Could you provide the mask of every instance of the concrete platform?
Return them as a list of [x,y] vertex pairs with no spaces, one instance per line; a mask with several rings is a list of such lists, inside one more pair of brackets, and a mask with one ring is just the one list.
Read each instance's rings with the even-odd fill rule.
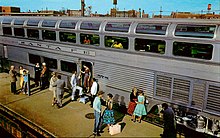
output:
[[[6,106],[20,114],[26,118],[34,122],[55,135],[59,137],[95,137],[92,134],[94,122],[94,119],[89,119],[84,116],[90,113],[93,113],[93,109],[89,107],[89,103],[85,104],[80,103],[77,101],[71,102],[70,98],[68,93],[65,93],[63,102],[64,106],[59,109],[56,107],[51,105],[52,101],[52,93],[47,89],[42,91],[38,88],[31,89],[32,95],[28,96],[21,93],[17,95],[12,94],[10,91],[10,86],[9,77],[7,73],[0,73],[0,103]],[[144,137],[155,138],[160,137],[160,135],[163,131],[163,129],[157,126],[150,124],[146,122],[138,123],[134,123],[130,121],[130,116],[126,115],[122,119],[121,124],[123,122],[124,126],[121,133],[116,135],[112,136],[108,133],[107,128],[108,127],[104,128],[104,133],[101,134],[101,137]],[[19,82],[17,82],[17,89],[19,89]]]

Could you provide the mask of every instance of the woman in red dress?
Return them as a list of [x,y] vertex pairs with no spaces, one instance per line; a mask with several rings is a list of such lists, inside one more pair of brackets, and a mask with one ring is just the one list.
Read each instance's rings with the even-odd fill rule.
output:
[[84,71],[82,71],[80,72],[84,74],[84,78],[83,83],[84,91],[88,93],[90,89],[89,90],[90,84],[90,79],[91,73],[89,68],[85,65],[82,67],[84,67]]
[[130,95],[130,100],[127,111],[128,114],[132,115],[131,119],[133,122],[134,119],[134,117],[133,113],[135,109],[137,100],[137,89],[135,86],[132,90],[131,94]]

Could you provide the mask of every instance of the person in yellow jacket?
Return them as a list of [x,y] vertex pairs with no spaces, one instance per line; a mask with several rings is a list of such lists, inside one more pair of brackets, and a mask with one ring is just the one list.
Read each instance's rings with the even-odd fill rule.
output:
[[122,44],[117,42],[118,41],[115,41],[112,46],[114,48],[123,49],[123,48]]

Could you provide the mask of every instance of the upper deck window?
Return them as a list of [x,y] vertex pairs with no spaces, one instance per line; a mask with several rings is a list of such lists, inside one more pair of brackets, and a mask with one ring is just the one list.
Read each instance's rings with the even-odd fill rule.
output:
[[98,31],[101,23],[100,21],[91,21],[93,22],[89,21],[85,21],[81,23],[80,28],[80,29],[85,30],[93,30]]
[[14,24],[15,25],[23,25],[25,20],[26,19],[15,19]]
[[42,24],[42,27],[55,27],[57,20],[44,20]]
[[59,28],[66,28],[71,29],[75,29],[75,28],[77,21],[68,20],[65,20],[61,21],[61,22],[59,26]]
[[30,26],[38,26],[38,23],[41,21],[38,19],[30,19],[29,21],[28,19],[27,25]]
[[175,36],[191,37],[204,38],[213,38],[214,36],[214,34],[216,26],[214,25],[177,25],[175,32]]
[[2,25],[3,24],[11,24],[12,18],[7,18],[3,19]]
[[127,23],[122,22],[124,23],[118,22],[110,22],[108,23],[107,23],[105,27],[105,31],[120,32],[128,32],[129,30],[129,26],[130,28],[131,23],[125,22]]
[[138,25],[137,24],[136,33],[147,34],[161,35],[165,35],[166,33],[167,28],[168,24],[152,24],[140,23]]
[[179,56],[195,58],[210,60],[211,60],[212,57],[213,47],[211,44],[192,43],[182,42],[174,42],[173,45],[173,53],[175,56]]

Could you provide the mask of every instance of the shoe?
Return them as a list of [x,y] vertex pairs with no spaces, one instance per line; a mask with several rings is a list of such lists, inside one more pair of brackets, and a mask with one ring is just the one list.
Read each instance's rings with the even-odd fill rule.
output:
[[93,135],[96,136],[96,132],[93,132]]
[[132,122],[134,119],[131,119]]
[[102,130],[97,131],[100,133],[104,133],[104,131]]
[[140,123],[141,123],[141,119],[140,121],[137,122]]
[[96,136],[101,136],[98,132]]

